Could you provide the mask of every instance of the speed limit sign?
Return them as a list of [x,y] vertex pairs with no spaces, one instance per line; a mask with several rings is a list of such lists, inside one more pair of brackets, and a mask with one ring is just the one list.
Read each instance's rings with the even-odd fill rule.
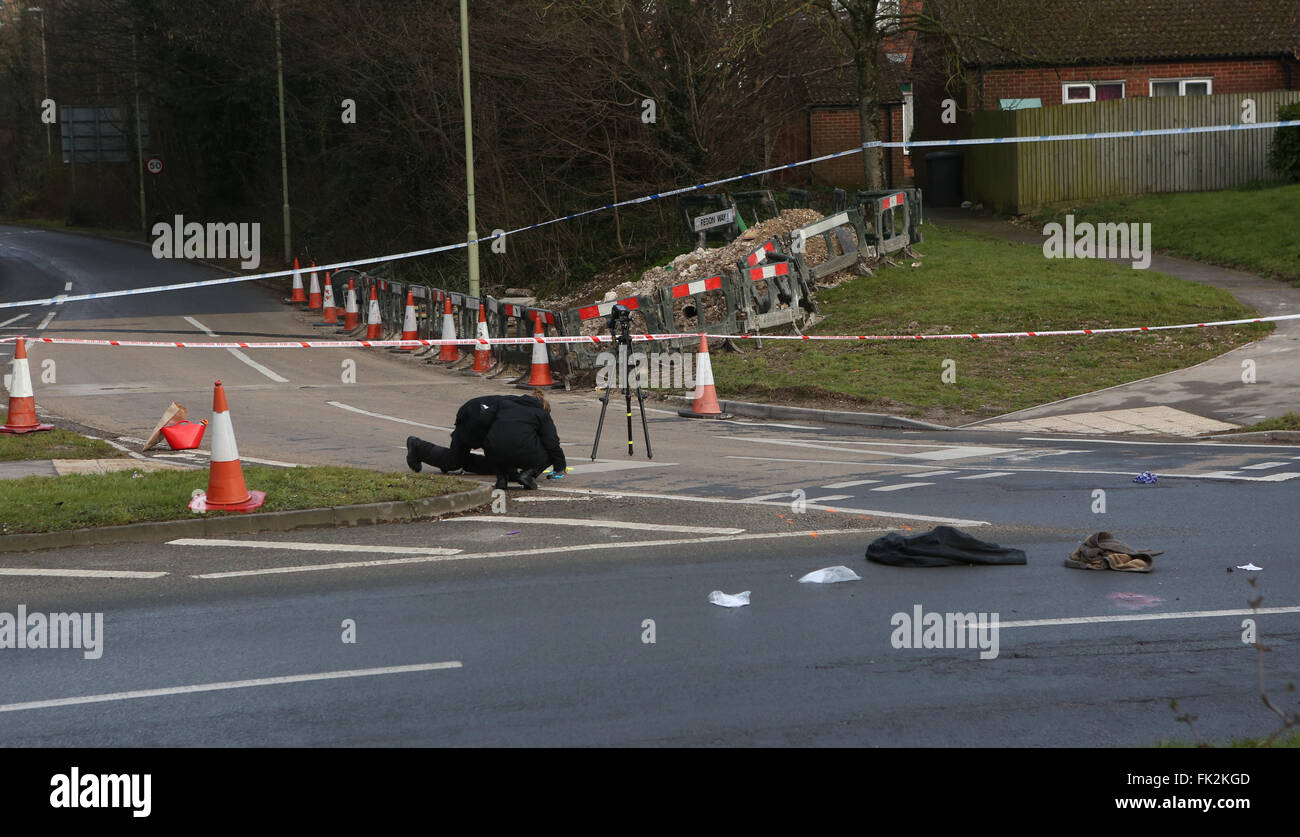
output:
[[163,172],[164,166],[162,159],[156,156],[152,156],[146,162],[146,167],[149,173],[157,175]]

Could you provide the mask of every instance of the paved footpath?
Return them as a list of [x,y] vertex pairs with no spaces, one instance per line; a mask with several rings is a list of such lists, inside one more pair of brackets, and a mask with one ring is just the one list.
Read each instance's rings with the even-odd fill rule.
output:
[[[1154,434],[1191,436],[1230,429],[1229,425],[1245,425],[1300,409],[1300,364],[1293,352],[1300,348],[1300,321],[1280,321],[1272,334],[1196,366],[976,422],[970,428],[1044,432]],[[1252,274],[1156,254],[1151,261],[1152,270],[1220,288],[1266,316],[1300,314],[1300,288]],[[930,220],[940,225],[987,234],[1040,247],[1044,236],[1000,218],[979,216],[963,210],[941,209],[927,212]],[[1243,361],[1255,361],[1256,384],[1242,383]]]

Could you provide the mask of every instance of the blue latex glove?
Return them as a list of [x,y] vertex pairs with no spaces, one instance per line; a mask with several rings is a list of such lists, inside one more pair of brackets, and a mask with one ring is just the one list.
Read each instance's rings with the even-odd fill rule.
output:
[[555,479],[553,480],[563,479],[566,475],[563,473],[557,473],[553,472],[547,475],[549,479]]

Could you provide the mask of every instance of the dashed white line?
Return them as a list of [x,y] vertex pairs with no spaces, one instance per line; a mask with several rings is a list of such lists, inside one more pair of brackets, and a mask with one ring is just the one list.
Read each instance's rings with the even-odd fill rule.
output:
[[337,671],[189,685],[33,701],[0,705],[0,712],[9,712],[82,705],[144,698],[168,696],[267,686],[429,671],[462,668],[463,664],[459,661],[443,662]]
[[881,480],[869,479],[863,479],[823,485],[821,488],[828,489],[840,489],[854,487],[862,485],[879,483]]
[[908,474],[909,477],[917,477],[921,478],[926,477],[931,477],[959,473],[959,471],[949,470],[933,470],[935,471],[930,471]]
[[853,495],[845,495],[839,494],[837,495],[830,495],[813,498],[807,498],[805,502],[812,503],[822,503],[836,500],[851,499]]
[[111,570],[67,569],[41,568],[7,568],[0,568],[0,576],[31,576],[54,577],[152,579],[167,576],[168,572],[155,572]]
[[997,471],[985,473],[964,476],[953,478],[957,480],[973,480],[993,478],[1014,475],[1014,472]]
[[337,544],[306,542],[292,542],[194,538],[182,538],[166,542],[170,545],[179,546],[237,547],[257,549],[274,549],[300,551],[344,552],[413,555],[454,555],[464,551],[459,549],[432,547],[411,547],[372,545]]
[[452,432],[454,428],[426,424],[396,417],[364,410],[335,401],[327,401],[326,404],[332,406],[351,412],[371,417],[408,425],[448,432]]
[[307,565],[199,574],[190,577],[201,579],[213,579],[390,566],[521,556],[550,556],[561,553],[587,551],[622,549],[799,537],[816,537],[883,532],[882,528],[846,528],[848,529],[787,531],[693,538],[629,542],[617,541],[482,553],[470,553],[451,556],[426,556],[318,565]]
[[652,522],[636,522],[570,518],[538,518],[509,516],[492,514],[447,518],[443,522],[471,521],[516,524],[534,524],[597,528],[605,528],[715,535],[730,535],[745,532],[742,528],[671,525]]
[[0,329],[9,326],[9,325],[25,318],[29,315],[30,311],[29,313],[23,313],[1,323],[0,324]]
[[1251,465],[1247,465],[1242,467],[1243,470],[1264,470],[1279,467],[1289,463],[1279,461],[1277,462],[1265,462]]
[[746,502],[759,502],[779,499],[783,498],[788,499],[793,499],[793,495],[791,491],[787,491],[755,496],[757,497],[746,498]]
[[[265,376],[278,383],[288,383],[288,380],[272,370],[254,360],[238,349],[230,348],[228,352],[238,359]],[[185,315],[184,320],[213,338],[219,336],[206,326],[192,317]]]
[[1038,627],[1101,623],[1152,621],[1180,619],[1249,616],[1260,614],[1277,614],[1300,613],[1300,606],[1287,606],[1250,609],[1131,614],[1117,614],[1113,615],[999,622],[998,628]]
[[890,492],[935,484],[930,482],[913,482],[911,483],[903,483],[899,484],[882,486],[868,490],[876,492]]
[[38,326],[36,330],[41,331],[45,330],[53,319],[57,316],[58,311],[51,311],[42,321]]
[[69,292],[72,290],[73,284],[71,281],[65,283],[64,291]]

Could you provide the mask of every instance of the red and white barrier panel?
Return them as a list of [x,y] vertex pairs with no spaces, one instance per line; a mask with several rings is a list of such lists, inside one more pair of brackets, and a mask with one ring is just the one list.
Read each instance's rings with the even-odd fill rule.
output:
[[775,250],[775,242],[769,239],[760,247],[746,256],[745,262],[748,267],[755,267],[766,259],[766,254]]
[[882,199],[881,208],[883,210],[891,209],[903,205],[905,201],[905,193],[900,192]]
[[671,294],[673,298],[680,298],[697,294],[703,293],[709,290],[716,290],[721,288],[722,281],[722,277],[718,275],[706,279],[675,286],[671,287]]
[[596,305],[583,307],[578,310],[579,319],[583,321],[600,317],[607,316],[615,305],[622,305],[632,310],[637,310],[639,306],[638,300],[634,297],[626,299],[600,303]]
[[789,263],[782,261],[760,267],[749,268],[746,272],[747,276],[750,280],[755,281],[771,278],[777,276],[788,275],[789,271]]
[[[587,336],[557,336],[400,340],[293,341],[279,342],[176,342],[107,340],[41,337],[0,337],[0,343],[24,339],[30,343],[107,346],[114,347],[260,349],[299,348],[335,348],[425,346],[525,345],[535,343],[613,343],[612,336],[591,335]],[[1149,332],[1252,324],[1300,319],[1300,313],[1257,318],[1170,325],[1034,331],[897,335],[794,335],[679,333],[630,335],[633,341],[659,341],[692,338],[747,340],[860,341],[982,339],[1032,337],[1082,336]],[[615,303],[597,305],[606,315]]]

